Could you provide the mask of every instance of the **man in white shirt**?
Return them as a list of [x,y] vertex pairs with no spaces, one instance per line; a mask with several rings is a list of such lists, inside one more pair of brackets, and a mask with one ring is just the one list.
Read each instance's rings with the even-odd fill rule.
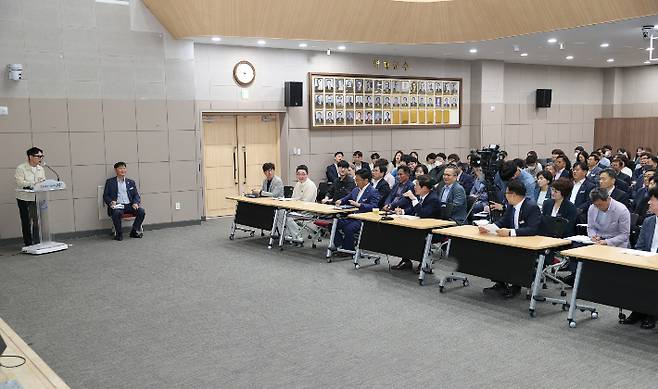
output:
[[[317,188],[315,184],[308,176],[308,167],[305,165],[299,165],[296,170],[296,176],[298,181],[295,186],[291,198],[294,200],[309,202],[315,202],[317,195]],[[286,216],[286,230],[289,235],[290,233],[289,239],[299,243],[303,242],[302,228],[295,220],[295,216]]]
[[[36,194],[17,191],[16,196],[21,222],[24,245],[28,246],[39,243],[39,229],[35,195]],[[25,189],[32,189],[36,183],[40,182],[45,180],[45,172],[41,164],[44,154],[40,148],[34,147],[27,150],[27,161],[19,165],[16,169],[15,174],[16,188],[20,190]]]

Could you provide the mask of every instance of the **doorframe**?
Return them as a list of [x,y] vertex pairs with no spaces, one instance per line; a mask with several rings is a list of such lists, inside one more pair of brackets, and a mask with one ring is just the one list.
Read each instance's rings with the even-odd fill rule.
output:
[[246,115],[256,115],[277,114],[279,125],[279,143],[280,165],[277,169],[280,173],[279,175],[284,182],[288,182],[288,148],[289,118],[288,110],[265,110],[261,111],[243,110],[225,110],[199,109],[197,119],[199,126],[199,130],[197,142],[199,153],[198,167],[199,173],[199,180],[201,187],[201,198],[200,200],[201,220],[207,220],[205,197],[206,198],[205,178],[204,163],[204,131],[203,118],[205,114],[212,114],[229,116]]

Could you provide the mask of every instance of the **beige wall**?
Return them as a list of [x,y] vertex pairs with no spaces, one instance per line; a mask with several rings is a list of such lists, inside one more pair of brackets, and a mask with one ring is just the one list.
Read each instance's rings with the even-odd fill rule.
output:
[[[59,172],[70,188],[55,195],[52,205],[56,232],[84,231],[109,227],[108,221],[99,221],[95,190],[112,172],[111,164],[120,159],[129,163],[129,175],[138,181],[147,211],[148,224],[199,219],[203,211],[200,172],[200,111],[234,111],[283,112],[283,82],[304,80],[304,107],[291,109],[282,121],[282,176],[294,177],[289,169],[301,163],[309,164],[312,178],[319,182],[336,149],[349,153],[358,148],[367,155],[375,151],[388,158],[398,149],[418,152],[422,158],[429,152],[456,152],[463,157],[470,149],[498,142],[513,156],[522,156],[531,148],[546,156],[552,147],[570,148],[577,143],[591,148],[594,118],[603,116],[603,106],[613,114],[617,111],[632,116],[658,114],[658,95],[652,92],[658,85],[658,68],[650,67],[609,70],[514,64],[491,61],[465,61],[416,58],[404,58],[411,66],[408,71],[386,71],[373,68],[371,55],[335,53],[330,57],[321,52],[202,45],[172,40],[138,0],[131,7],[98,3],[92,0],[63,1],[32,0],[0,3],[0,65],[23,63],[25,79],[19,82],[8,81],[4,73],[0,79],[0,105],[8,105],[10,116],[0,116],[0,239],[20,236],[18,214],[14,198],[13,170],[24,158],[24,150],[35,144],[45,149],[48,162]],[[308,72],[331,72],[463,78],[462,129],[373,129],[309,130],[306,82]],[[231,74],[235,62],[246,59],[255,64],[257,77],[244,99]],[[534,91],[538,88],[553,88],[553,107],[546,109],[534,109]],[[292,155],[292,148],[301,148],[301,155]],[[181,202],[181,210],[174,210],[174,203]]]

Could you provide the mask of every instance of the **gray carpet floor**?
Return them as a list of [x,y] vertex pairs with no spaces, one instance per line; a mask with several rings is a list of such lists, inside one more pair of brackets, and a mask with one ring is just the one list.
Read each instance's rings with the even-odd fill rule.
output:
[[[196,226],[147,231],[143,240],[128,239],[121,244],[104,237],[74,239],[70,250],[39,257],[18,255],[10,248],[0,249],[0,314],[72,388],[296,388],[301,387],[368,388],[372,387],[493,388],[616,388],[621,387],[654,388],[658,386],[658,331],[618,325],[616,309],[602,306],[597,321],[578,311],[578,329],[569,329],[560,306],[540,304],[536,319],[527,315],[528,302],[523,296],[510,301],[485,296],[480,290],[490,282],[473,277],[470,287],[451,285],[447,293],[440,295],[434,278],[421,288],[412,272],[390,272],[385,264],[355,270],[349,260],[326,264],[322,250],[308,247],[268,251],[265,238],[227,239],[230,219],[219,219]],[[450,263],[437,263],[438,269],[448,269]]]

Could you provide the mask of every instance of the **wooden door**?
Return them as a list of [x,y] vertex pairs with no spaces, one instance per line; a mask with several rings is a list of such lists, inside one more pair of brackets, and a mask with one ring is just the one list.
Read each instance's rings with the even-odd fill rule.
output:
[[239,194],[239,187],[237,121],[235,116],[208,115],[203,117],[203,141],[205,205],[205,215],[209,217],[226,216],[234,213],[235,201],[225,200],[226,196]]
[[279,129],[278,115],[274,114],[264,114],[260,115],[242,115],[237,117],[238,142],[239,158],[239,174],[240,190],[247,193],[253,189],[260,189],[264,177],[262,169],[262,165],[267,162],[271,162],[275,164],[277,173],[280,177],[281,168],[280,164]]

